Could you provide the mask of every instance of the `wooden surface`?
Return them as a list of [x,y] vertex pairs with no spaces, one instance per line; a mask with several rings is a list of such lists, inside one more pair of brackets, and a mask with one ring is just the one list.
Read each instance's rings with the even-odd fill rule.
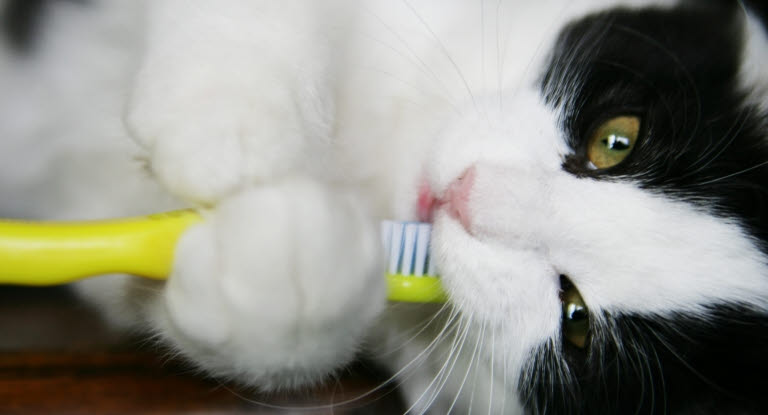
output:
[[[348,400],[368,392],[383,380],[384,376],[362,363],[355,364],[338,379],[315,389],[299,393],[264,396],[235,385],[204,377],[182,361],[170,359],[147,342],[112,332],[102,324],[96,313],[81,303],[65,288],[24,288],[0,286],[0,414],[30,414],[39,413],[76,414],[202,414],[215,413],[238,414],[396,414],[404,411],[397,393],[390,388],[350,404],[331,408],[326,405]],[[303,407],[302,411],[285,407]]]

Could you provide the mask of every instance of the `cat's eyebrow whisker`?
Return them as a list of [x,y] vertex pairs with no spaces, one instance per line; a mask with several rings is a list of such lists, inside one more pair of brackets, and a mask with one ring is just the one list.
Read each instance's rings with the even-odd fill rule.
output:
[[[572,101],[577,96],[574,94],[568,94],[564,91],[581,89],[584,81],[579,70],[569,70],[580,65],[580,59],[583,55],[582,51],[592,47],[596,44],[600,44],[601,40],[606,37],[613,24],[614,18],[606,19],[605,24],[593,26],[588,32],[581,36],[567,52],[564,52],[552,66],[561,68],[558,79],[554,82],[548,79],[544,94],[548,96],[570,96]],[[573,102],[561,102],[565,109],[573,106]]]
[[719,146],[715,145],[711,145],[708,149],[694,165],[703,160],[706,161],[699,170],[703,169],[713,162],[714,160],[718,159],[721,154],[733,144],[743,130],[748,119],[748,115],[745,109],[743,108],[739,110],[736,118],[725,133],[723,138],[727,138],[730,137],[721,147],[718,152],[710,157],[711,152]]
[[486,83],[486,65],[485,58],[486,60],[485,46],[486,48],[485,41],[485,0],[480,0],[480,36],[481,40],[480,44],[481,56],[480,62],[481,66],[481,77],[482,81],[481,87],[484,92],[487,86]]
[[496,9],[495,24],[495,30],[496,62],[497,70],[496,76],[499,105],[499,110],[503,112],[502,74],[501,60],[500,33],[499,29],[501,8],[502,0],[498,0]]
[[643,333],[630,319],[630,323],[635,327],[635,335],[629,339],[633,342],[633,347],[626,348],[627,352],[623,357],[622,360],[627,362],[635,374],[637,379],[640,379],[639,393],[640,401],[645,401],[646,389],[646,383],[644,380],[652,377],[652,373],[649,372],[646,376],[646,369],[648,369],[645,353],[645,347],[638,341],[643,338],[636,333]]
[[[648,377],[655,380],[652,369],[650,365],[650,361],[647,350],[644,350],[643,356],[637,356],[642,358],[640,361],[644,370]],[[650,398],[651,408],[655,410],[656,395],[655,390],[652,386],[650,389]],[[637,412],[635,412],[639,414],[639,407]],[[641,384],[645,385],[645,381]]]
[[[648,35],[640,32],[633,28],[622,25],[616,25],[617,29],[622,31],[627,34],[634,36],[638,40],[650,45],[661,51],[665,55],[674,63],[683,75],[683,79],[691,89],[694,95],[694,100],[696,107],[695,123],[691,130],[692,131],[698,130],[702,117],[701,97],[696,82],[688,69],[676,54],[669,48],[660,42]],[[686,125],[688,121],[686,116],[689,112],[687,106],[687,99],[683,99],[682,102],[684,107],[682,112],[684,117],[683,124]],[[686,91],[685,86],[680,89]]]
[[[660,407],[667,408],[668,406],[666,393],[667,389],[665,383],[664,377],[659,375],[658,379],[661,383],[661,387],[662,399],[663,403]],[[650,352],[653,352],[654,362],[656,367],[660,374],[663,370],[661,360],[655,348],[650,348]]]
[[[744,128],[748,119],[748,115],[744,109],[742,109],[723,137],[728,139],[710,145],[705,153],[700,156],[690,167],[694,169],[681,176],[684,178],[695,176],[704,170],[715,161],[735,142]],[[716,150],[718,150],[716,154],[712,154]],[[700,166],[696,165],[703,162]]]
[[408,0],[401,0],[405,5],[413,14],[420,23],[429,34],[435,42],[440,50],[445,56],[461,80],[466,91],[467,92],[475,110],[478,114],[482,113],[479,108],[471,88],[466,78],[456,62],[452,57],[446,47],[423,17]]
[[548,378],[548,384],[550,391],[551,396],[555,396],[555,390],[557,386],[557,382],[556,379],[559,374],[558,372],[560,364],[560,360],[554,356],[552,357],[554,358],[548,359],[549,370],[547,370]]
[[364,11],[372,16],[390,33],[398,40],[408,53],[410,57],[392,45],[370,35],[366,35],[370,38],[389,48],[399,56],[411,63],[429,78],[436,82],[439,90],[445,91],[445,100],[449,102],[454,109],[458,110],[455,97],[452,95],[450,90],[445,83],[415,51],[405,39],[379,15],[366,7]]
[[[499,94],[499,108],[503,113],[503,107],[504,91],[503,87],[504,79],[504,68],[509,49],[509,41],[505,44],[503,55],[500,50],[500,43],[498,27],[499,27],[500,11],[502,0],[499,0],[497,7],[497,55],[498,77],[497,83]],[[524,86],[523,82],[527,79],[528,74],[533,70],[533,62],[537,60],[543,53],[548,52],[545,48],[545,39],[540,39],[537,44],[532,57],[528,60],[518,83],[513,91],[519,91]],[[560,13],[557,18],[551,19],[546,31],[555,31],[556,22],[560,21],[562,16],[568,11],[568,7],[572,4],[569,3],[560,9]],[[505,39],[509,40],[512,27],[507,32]]]
[[731,393],[725,390],[710,379],[705,376],[684,359],[672,345],[670,345],[666,339],[654,330],[646,330],[646,332],[654,336],[664,348],[692,373],[702,381],[714,389],[725,395],[733,396]]
[[727,175],[707,181],[694,184],[693,186],[703,186],[712,184],[720,181],[729,179],[734,177],[748,172],[762,167],[768,165],[768,160],[755,165],[750,167]]
[[558,386],[563,389],[563,384],[568,383],[561,380],[566,377],[566,372],[563,368],[564,364],[561,356],[554,352],[556,349],[555,343],[552,339],[546,343],[549,343],[548,347],[552,350],[551,358],[547,359],[548,368],[547,373],[549,378],[548,381],[549,392],[550,396],[557,396],[555,390]]
[[[554,391],[555,386],[559,387],[561,391],[560,396],[564,399],[568,395],[575,401],[577,397],[577,393],[575,389],[577,383],[573,380],[573,374],[570,367],[561,354],[560,358],[555,359],[555,370],[553,370],[553,376],[557,376],[557,378],[553,379],[552,390]],[[557,350],[557,344],[555,340],[551,340],[550,343],[553,350]]]
[[[414,90],[426,97],[433,97],[443,101],[452,108],[455,113],[460,114],[461,112],[458,106],[452,101],[451,101],[447,95],[440,95],[436,93],[431,93],[415,85],[411,82],[405,80],[388,71],[373,67],[365,67],[365,69],[372,72],[376,72],[389,77]],[[426,105],[418,103],[411,99],[408,99],[404,101],[412,104],[416,108],[427,110],[428,108]]]

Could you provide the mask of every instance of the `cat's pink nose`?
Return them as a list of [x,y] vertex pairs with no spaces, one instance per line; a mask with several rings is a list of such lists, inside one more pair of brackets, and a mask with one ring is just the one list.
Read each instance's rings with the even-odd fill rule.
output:
[[461,175],[448,186],[442,202],[445,203],[448,213],[460,222],[467,231],[470,231],[472,223],[470,208],[470,196],[475,181],[476,171],[475,167],[470,167]]

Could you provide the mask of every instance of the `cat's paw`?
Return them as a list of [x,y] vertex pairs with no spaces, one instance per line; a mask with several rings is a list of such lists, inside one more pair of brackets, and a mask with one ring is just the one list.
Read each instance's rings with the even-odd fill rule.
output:
[[[332,128],[334,107],[331,86],[324,74],[325,65],[313,49],[307,49],[310,36],[297,34],[287,40],[255,21],[248,24],[255,32],[226,34],[231,28],[217,26],[199,30],[196,25],[178,24],[179,17],[171,13],[172,28],[156,28],[159,32],[149,40],[147,51],[135,76],[126,109],[125,122],[131,136],[145,149],[151,172],[174,194],[186,200],[212,205],[255,183],[271,182],[303,167],[307,161],[317,158],[316,145],[326,142]],[[199,7],[209,8],[213,14],[219,7],[201,1]],[[193,38],[197,46],[192,49],[185,46]],[[240,2],[247,11],[255,6]],[[182,7],[188,11],[197,7]]]
[[207,220],[184,235],[178,245],[174,271],[165,289],[164,303],[155,314],[155,323],[161,334],[183,354],[214,374],[237,377],[241,380],[266,389],[295,385],[320,379],[351,359],[357,350],[363,336],[385,304],[385,285],[378,264],[379,249],[375,228],[366,217],[359,203],[347,195],[310,181],[297,179],[248,190],[223,202]]
[[303,154],[305,136],[302,123],[302,115],[298,113],[291,97],[283,91],[268,90],[250,94],[246,92],[226,94],[220,92],[214,96],[205,96],[204,92],[176,102],[147,99],[134,108],[128,120],[129,127],[137,141],[145,148],[151,171],[168,190],[183,199],[205,204],[214,204],[250,185],[283,176],[287,171],[294,170]]

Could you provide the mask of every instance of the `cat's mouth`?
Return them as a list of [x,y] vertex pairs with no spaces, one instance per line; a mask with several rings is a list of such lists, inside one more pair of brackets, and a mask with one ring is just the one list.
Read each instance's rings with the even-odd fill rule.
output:
[[426,222],[432,222],[435,212],[440,209],[445,209],[449,215],[461,223],[466,230],[471,233],[472,221],[470,209],[470,197],[475,180],[476,171],[474,166],[468,168],[447,186],[447,188],[438,194],[434,193],[428,182],[424,181],[420,187],[417,205],[417,213],[420,220]]

